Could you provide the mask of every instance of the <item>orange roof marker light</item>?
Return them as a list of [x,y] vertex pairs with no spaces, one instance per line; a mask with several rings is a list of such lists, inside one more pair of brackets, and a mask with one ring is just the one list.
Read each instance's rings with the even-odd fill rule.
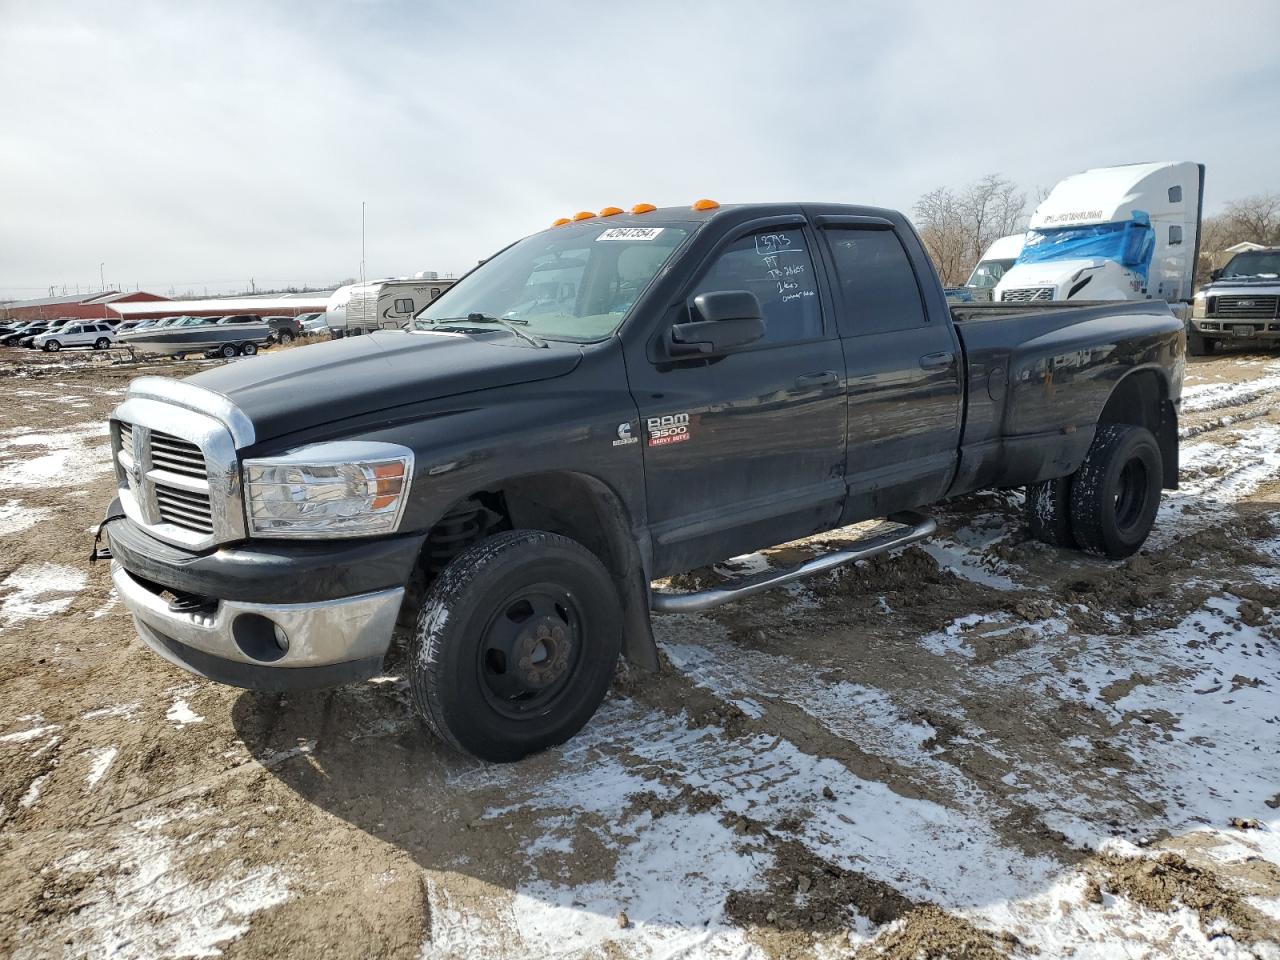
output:
[[702,211],[716,209],[720,206],[718,202],[704,198],[696,201],[692,204],[692,209]]
[[630,212],[637,215],[652,212],[657,209],[653,204],[645,203],[638,203],[632,207]]
[[568,218],[562,217],[555,220],[551,225],[552,227],[556,227],[564,225],[573,222]]
[[593,218],[597,215],[593,212],[587,211],[580,211],[574,215],[572,219],[575,221],[580,221]]
[[604,208],[600,211],[599,216],[603,217],[607,217],[621,214],[624,212],[621,208],[614,206],[609,206]]

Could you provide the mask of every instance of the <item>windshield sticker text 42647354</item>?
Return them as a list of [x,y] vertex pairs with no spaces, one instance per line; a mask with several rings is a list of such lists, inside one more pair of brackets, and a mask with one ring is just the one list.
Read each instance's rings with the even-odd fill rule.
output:
[[691,439],[690,426],[690,419],[688,413],[680,413],[656,417],[646,418],[646,430],[649,447],[663,446],[687,441]]

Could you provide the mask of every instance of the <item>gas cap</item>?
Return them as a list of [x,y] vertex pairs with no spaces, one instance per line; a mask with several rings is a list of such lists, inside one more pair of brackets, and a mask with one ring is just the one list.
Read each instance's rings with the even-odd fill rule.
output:
[[992,369],[989,374],[987,382],[987,391],[989,396],[992,401],[998,401],[1002,399],[1005,393],[1007,383],[1004,368],[999,366]]

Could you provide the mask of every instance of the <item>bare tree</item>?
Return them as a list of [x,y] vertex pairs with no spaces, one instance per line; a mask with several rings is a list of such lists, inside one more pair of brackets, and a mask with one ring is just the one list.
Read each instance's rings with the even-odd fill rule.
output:
[[1236,236],[1231,242],[1250,241],[1266,245],[1280,244],[1280,193],[1268,192],[1233,201],[1227,205],[1224,216]]
[[939,187],[921,197],[914,206],[917,228],[945,286],[955,286],[963,283],[988,246],[998,237],[1025,230],[1026,195],[1001,175],[992,173],[985,176],[957,193],[948,187]]
[[1018,191],[1014,184],[1000,175],[992,173],[971,184],[962,195],[960,205],[969,243],[969,254],[975,264],[989,245],[998,238],[1025,229],[1026,194]]
[[914,206],[916,225],[926,249],[945,286],[955,286],[963,283],[971,266],[968,261],[968,242],[966,238],[960,201],[948,187],[939,187],[921,197]]

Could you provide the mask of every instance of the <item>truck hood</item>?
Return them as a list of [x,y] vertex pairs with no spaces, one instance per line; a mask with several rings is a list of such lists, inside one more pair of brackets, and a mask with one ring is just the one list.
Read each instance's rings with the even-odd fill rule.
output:
[[1225,294],[1236,295],[1247,295],[1270,296],[1280,295],[1280,278],[1270,278],[1258,277],[1215,281],[1202,288],[1200,292],[1206,296],[1216,296]]
[[230,363],[188,378],[185,382],[225,396],[250,419],[258,442],[327,423],[407,405],[470,392],[552,378],[571,372],[582,358],[577,345],[552,342],[546,350],[527,345],[501,330],[483,334],[382,332],[303,347]]
[[1000,289],[1052,286],[1056,288],[1071,282],[1071,278],[1080,270],[1099,268],[1111,261],[1100,258],[1079,258],[1041,263],[1016,264],[1002,277],[999,285]]

